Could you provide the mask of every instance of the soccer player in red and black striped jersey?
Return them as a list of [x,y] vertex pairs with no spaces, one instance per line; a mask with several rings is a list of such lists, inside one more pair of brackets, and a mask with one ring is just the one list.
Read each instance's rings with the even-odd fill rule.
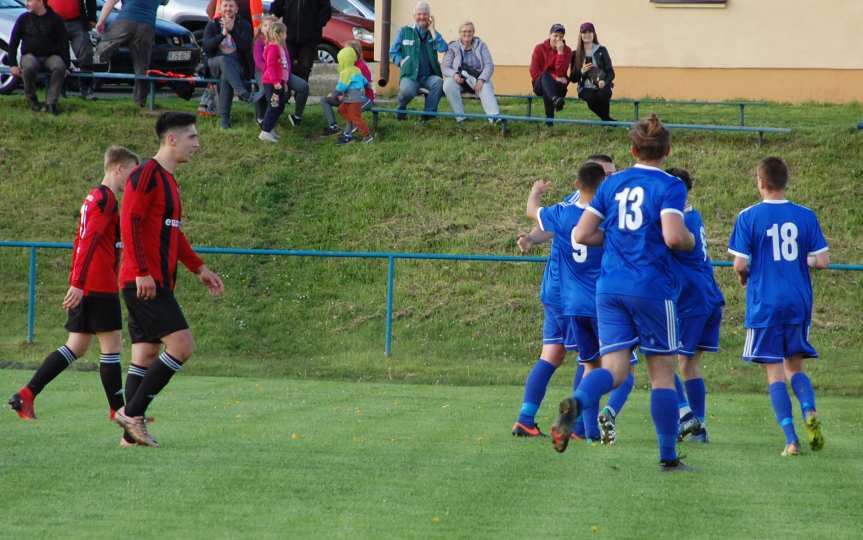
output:
[[178,261],[183,263],[215,297],[222,294],[224,286],[219,276],[208,269],[192,249],[182,230],[182,210],[179,188],[173,173],[179,164],[187,162],[200,146],[194,114],[167,112],[159,116],[155,129],[161,144],[157,154],[134,170],[127,181],[121,218],[121,235],[125,246],[120,276],[123,298],[127,307],[129,332],[132,343],[132,362],[126,380],[126,407],[117,411],[116,420],[139,444],[155,447],[160,446],[148,433],[144,414],[152,399],[167,385],[171,378],[192,355],[194,348],[193,336],[173,292],[175,286]]
[[110,408],[109,416],[113,421],[116,411],[123,406],[122,383],[120,363],[122,317],[119,300],[117,272],[120,258],[119,212],[117,195],[122,189],[126,178],[139,163],[138,156],[126,148],[111,145],[104,155],[104,177],[101,183],[87,194],[80,211],[80,218],[74,243],[69,287],[61,306],[69,313],[65,328],[70,332],[65,344],[47,356],[28,384],[10,398],[9,403],[22,419],[35,419],[34,400],[47,384],[87,351],[95,333],[100,345],[100,375]]

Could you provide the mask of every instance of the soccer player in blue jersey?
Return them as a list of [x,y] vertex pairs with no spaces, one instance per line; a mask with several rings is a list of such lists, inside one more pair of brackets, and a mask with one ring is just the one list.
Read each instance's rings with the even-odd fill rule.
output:
[[744,325],[747,330],[743,353],[743,360],[764,364],[769,386],[769,393],[776,418],[786,437],[786,446],[781,455],[792,456],[799,454],[799,441],[794,428],[792,406],[786,384],[787,378],[800,403],[809,445],[814,452],[824,447],[824,439],[815,404],[815,394],[810,380],[804,371],[804,359],[819,357],[809,340],[813,295],[808,268],[823,269],[829,265],[828,246],[815,213],[808,208],[792,203],[784,197],[789,175],[786,163],[776,156],[760,160],[757,169],[757,186],[763,201],[739,212],[730,237],[728,251],[735,256],[734,267],[742,286],[746,287],[746,312]]
[[[579,168],[576,186],[581,195],[577,202],[563,202],[544,209],[540,205],[540,198],[550,185],[544,182],[537,182],[532,190],[527,209],[528,216],[535,220],[544,232],[554,234],[554,242],[565,256],[561,259],[560,274],[560,296],[565,325],[564,346],[567,351],[579,351],[579,368],[573,388],[577,388],[580,381],[579,375],[589,373],[594,367],[598,367],[599,347],[597,332],[595,294],[603,248],[578,244],[572,241],[572,232],[581,215],[594,196],[598,187],[606,176],[602,165],[588,161]],[[574,427],[577,437],[609,444],[614,444],[615,433],[612,429],[609,437],[601,437],[597,409],[585,409],[581,419],[576,418]],[[620,387],[613,392],[610,401],[617,401],[617,408],[621,409],[631,388]]]
[[[560,309],[560,267],[562,256],[559,246],[552,242],[551,250],[546,265],[540,291],[540,297],[545,313],[543,328],[543,344],[540,357],[534,365],[526,380],[523,400],[517,421],[512,428],[512,435],[522,437],[535,437],[544,435],[536,425],[535,417],[545,395],[548,384],[555,371],[564,360],[566,352],[563,342],[565,326]],[[536,228],[526,235],[520,235],[517,242],[523,253],[528,253],[532,245],[542,243],[551,239],[554,235]],[[601,164],[606,174],[614,171],[614,163],[608,155],[593,155],[588,159]],[[564,203],[572,203],[580,198],[580,192],[576,191],[564,198]],[[575,379],[580,380],[583,369],[580,365]]]
[[662,470],[686,470],[676,453],[678,427],[677,398],[674,385],[674,374],[679,342],[675,302],[680,290],[671,249],[692,250],[696,242],[684,223],[684,211],[687,195],[685,186],[680,180],[660,169],[671,149],[671,136],[656,116],[649,118],[636,123],[630,131],[631,153],[637,160],[636,165],[607,179],[600,187],[573,231],[573,242],[604,248],[596,299],[601,366],[585,376],[573,397],[561,401],[559,415],[551,430],[554,447],[559,452],[565,451],[570,438],[572,423],[580,411],[597,407],[600,397],[625,381],[630,369],[629,360],[636,345],[646,355],[652,388],[651,411],[657,434]]
[[[680,372],[684,380],[682,384],[676,381],[679,402],[687,404],[680,419],[678,442],[688,437],[706,443],[708,439],[705,423],[706,413],[706,388],[700,370],[700,359],[703,352],[718,352],[720,328],[724,298],[714,278],[713,270],[708,252],[705,228],[699,212],[692,207],[689,197],[684,212],[684,223],[695,238],[695,248],[691,251],[672,251],[674,258],[678,263],[678,273],[681,284],[681,291],[677,301],[677,310],[679,322],[679,338],[680,348],[678,352]],[[681,179],[691,196],[694,182],[687,170],[672,168],[665,171]]]

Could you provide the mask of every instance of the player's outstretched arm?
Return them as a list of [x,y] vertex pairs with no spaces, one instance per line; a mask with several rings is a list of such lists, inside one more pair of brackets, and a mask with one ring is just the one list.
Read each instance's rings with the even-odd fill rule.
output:
[[733,263],[733,268],[737,275],[741,286],[745,287],[747,285],[749,273],[748,258],[736,256]]
[[553,238],[553,234],[541,230],[537,224],[527,233],[520,233],[517,237],[516,243],[522,254],[528,254],[533,246],[544,243]]
[[691,251],[695,245],[695,238],[685,225],[682,215],[676,212],[667,211],[661,214],[661,222],[663,238],[666,245],[672,250]]
[[579,244],[590,246],[602,246],[604,241],[604,234],[600,227],[602,220],[590,207],[587,208],[591,211],[585,211],[581,216],[577,225],[573,230],[572,237],[573,241]]
[[542,195],[550,189],[552,183],[540,180],[534,183],[532,187],[528,198],[526,212],[527,217],[535,221],[538,221],[538,213],[541,206],[540,202]]

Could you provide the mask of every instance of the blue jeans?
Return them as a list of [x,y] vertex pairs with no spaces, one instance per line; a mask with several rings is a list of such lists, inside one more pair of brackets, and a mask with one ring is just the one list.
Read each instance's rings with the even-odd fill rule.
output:
[[219,86],[219,112],[221,119],[221,126],[225,128],[230,127],[230,115],[232,102],[235,90],[242,100],[248,100],[250,93],[243,80],[243,69],[236,54],[230,55],[221,55],[208,59],[208,65],[213,76],[220,79]]
[[[427,89],[429,93],[425,98],[424,112],[437,112],[439,102],[443,93],[443,79],[435,75],[431,75],[421,80],[414,80],[407,78],[400,79],[400,88],[397,100],[399,110],[405,110],[408,104],[419,92],[421,88]],[[405,117],[400,114],[399,118]]]

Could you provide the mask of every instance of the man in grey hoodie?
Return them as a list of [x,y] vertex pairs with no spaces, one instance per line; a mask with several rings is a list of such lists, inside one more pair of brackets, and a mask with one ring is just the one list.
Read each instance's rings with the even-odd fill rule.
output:
[[[484,110],[487,115],[496,116],[501,113],[495,95],[491,79],[494,69],[493,60],[487,46],[475,34],[475,28],[473,22],[465,22],[459,28],[459,39],[450,43],[442,64],[442,71],[445,78],[443,85],[443,89],[453,111],[458,114],[464,113],[464,108],[461,93],[468,92],[477,95],[480,99]],[[464,121],[465,117],[457,117],[458,122]]]

